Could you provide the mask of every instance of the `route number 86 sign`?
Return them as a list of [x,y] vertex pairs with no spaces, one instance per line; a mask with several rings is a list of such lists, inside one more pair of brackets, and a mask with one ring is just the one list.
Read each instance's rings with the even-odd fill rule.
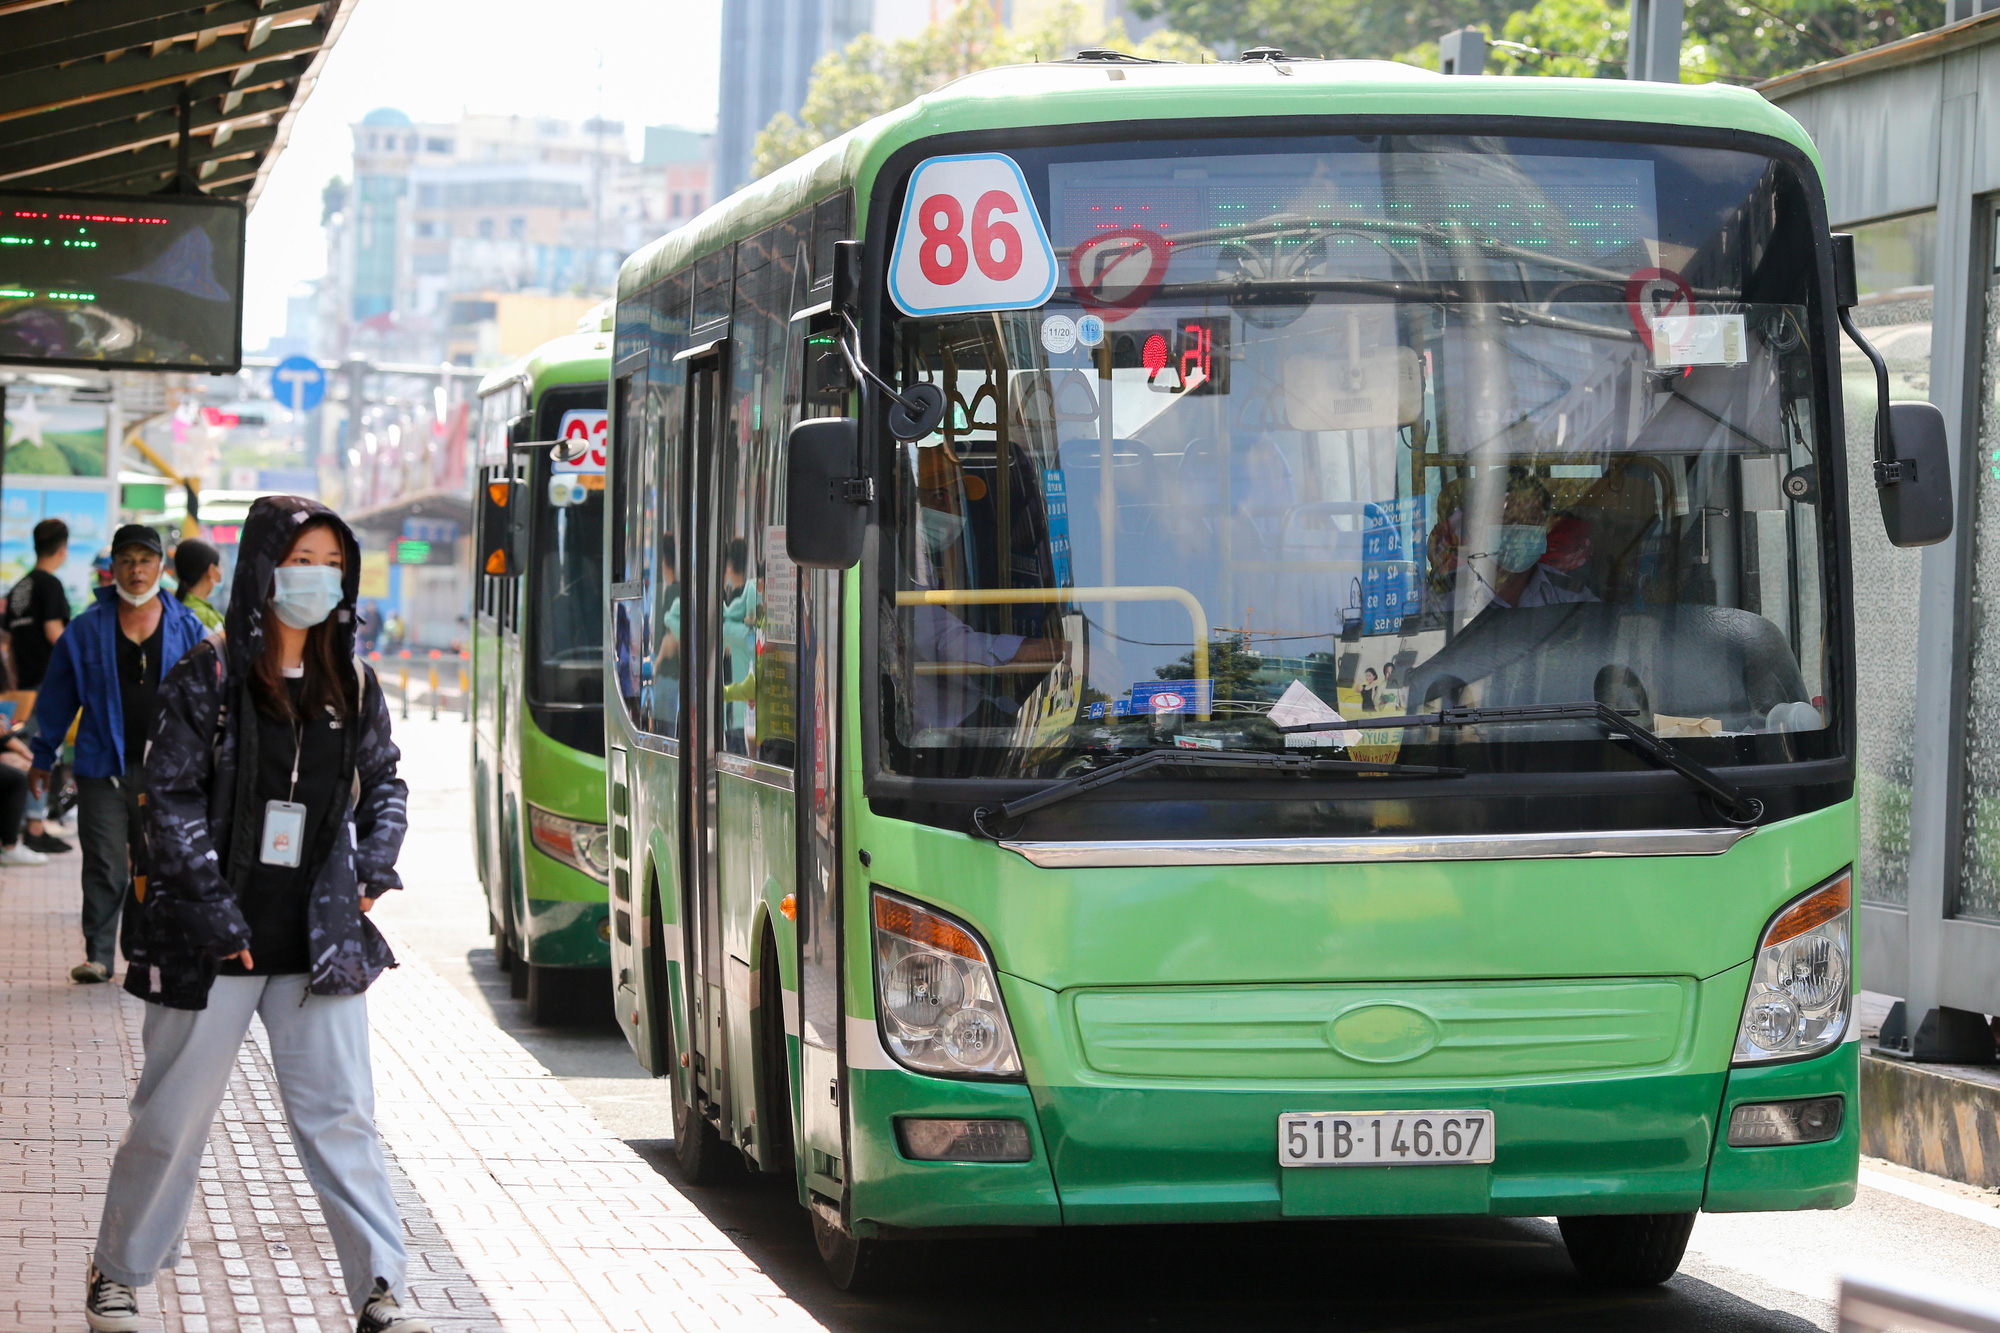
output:
[[921,316],[1040,307],[1054,291],[1057,270],[1053,249],[1019,166],[1005,154],[989,153],[932,158],[922,163],[911,176],[890,262],[889,287],[896,305],[907,314]]

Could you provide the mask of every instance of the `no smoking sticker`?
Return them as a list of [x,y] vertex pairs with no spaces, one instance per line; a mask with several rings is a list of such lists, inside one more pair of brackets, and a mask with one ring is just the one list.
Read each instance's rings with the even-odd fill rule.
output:
[[929,158],[911,175],[890,264],[889,285],[892,298],[904,313],[917,316],[1037,308],[1054,292],[1057,270],[1053,248],[1018,163],[1005,154],[987,153]]

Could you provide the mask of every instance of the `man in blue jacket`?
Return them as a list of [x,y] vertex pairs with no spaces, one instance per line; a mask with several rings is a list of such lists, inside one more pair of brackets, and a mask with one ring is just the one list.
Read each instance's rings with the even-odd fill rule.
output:
[[81,710],[73,765],[78,783],[78,838],[83,856],[81,921],[87,959],[71,970],[73,981],[91,983],[109,981],[116,960],[119,917],[132,879],[140,831],[145,749],[155,716],[158,687],[165,674],[206,633],[197,618],[175,598],[159,596],[164,550],[158,531],[132,523],[117,530],[112,547],[112,583],[96,590],[96,600],[57,639],[34,710],[39,724],[33,747],[32,790],[43,792],[72,718]]

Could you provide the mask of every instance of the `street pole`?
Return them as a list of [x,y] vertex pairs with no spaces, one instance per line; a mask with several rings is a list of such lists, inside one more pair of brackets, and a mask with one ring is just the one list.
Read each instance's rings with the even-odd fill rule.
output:
[[1681,79],[1679,61],[1685,15],[1684,0],[1632,0],[1628,33],[1627,78],[1633,80],[1678,83]]

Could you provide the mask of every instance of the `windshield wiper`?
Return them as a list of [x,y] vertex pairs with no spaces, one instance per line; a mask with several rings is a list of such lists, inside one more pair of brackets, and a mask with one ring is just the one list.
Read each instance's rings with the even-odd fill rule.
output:
[[1142,752],[1079,776],[1059,781],[1032,794],[995,806],[982,806],[974,810],[973,823],[980,833],[997,841],[1003,836],[986,827],[989,819],[1013,819],[1075,796],[1157,768],[1168,766],[1273,770],[1295,774],[1330,773],[1368,774],[1398,777],[1463,777],[1463,768],[1320,758],[1309,754],[1169,748],[1162,748]]
[[1686,757],[1636,720],[1598,701],[1524,705],[1440,709],[1435,713],[1363,719],[1358,721],[1328,721],[1276,728],[1282,734],[1317,733],[1344,730],[1402,729],[1429,726],[1442,728],[1538,721],[1582,720],[1598,722],[1612,739],[1623,739],[1657,763],[1676,772],[1712,798],[1726,818],[1741,825],[1753,824],[1763,815],[1764,805],[1706,766]]

